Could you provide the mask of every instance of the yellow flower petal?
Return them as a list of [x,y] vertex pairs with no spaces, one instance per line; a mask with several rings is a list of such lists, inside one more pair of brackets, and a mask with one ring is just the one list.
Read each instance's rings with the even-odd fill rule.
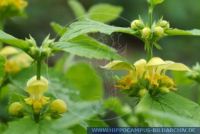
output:
[[147,64],[146,60],[142,59],[139,60],[134,63],[134,65],[136,69],[136,74],[138,77],[142,77],[146,69],[146,64]]
[[6,57],[12,55],[18,54],[20,51],[19,50],[15,48],[10,46],[8,46],[4,47],[4,48],[0,50],[0,55]]
[[35,99],[39,99],[43,96],[44,92],[46,92],[48,89],[48,80],[46,78],[42,77],[41,78],[40,80],[37,80],[36,76],[32,77],[27,83],[27,89],[26,89],[28,93],[29,93],[31,97]]
[[167,64],[165,68],[163,69],[168,70],[181,71],[192,71],[189,69],[190,68],[185,65],[181,63],[169,63],[171,64]]
[[165,61],[158,57],[154,57],[151,59],[150,60],[147,64],[147,66],[156,66],[165,65],[167,63]]
[[42,108],[42,104],[39,100],[35,100],[37,101],[34,101],[33,106],[34,112],[39,113]]
[[25,103],[29,105],[32,105],[33,103],[33,99],[29,97],[29,98],[24,99]]

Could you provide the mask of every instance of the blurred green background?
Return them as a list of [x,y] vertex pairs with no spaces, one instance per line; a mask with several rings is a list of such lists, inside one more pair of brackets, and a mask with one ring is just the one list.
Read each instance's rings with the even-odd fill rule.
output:
[[[27,15],[22,18],[20,17],[13,18],[6,23],[5,31],[14,35],[21,38],[28,37],[29,33],[34,37],[40,42],[46,35],[50,33],[52,37],[56,37],[50,26],[50,22],[54,21],[59,23],[63,25],[68,25],[76,20],[66,0],[29,0],[29,4],[27,8]],[[157,7],[155,11],[155,18],[159,19],[162,16],[169,21],[172,27],[184,29],[191,29],[196,28],[200,29],[200,10],[199,6],[200,4],[200,0],[166,0],[165,2]],[[155,55],[160,56],[164,59],[171,59],[191,65],[195,64],[198,61],[200,61],[200,57],[199,53],[200,47],[200,37],[169,37],[160,41],[161,46],[164,47],[162,51],[155,50]],[[93,5],[99,3],[109,3],[115,5],[121,6],[125,9],[122,13],[120,18],[110,24],[118,26],[128,27],[133,19],[135,19],[140,15],[144,18],[146,18],[147,10],[147,4],[146,0],[83,0],[79,0],[87,10],[89,8]],[[111,38],[111,45],[116,47],[122,55],[126,55],[130,59],[135,60],[144,56],[143,45],[140,41],[135,38],[128,35],[114,34]]]

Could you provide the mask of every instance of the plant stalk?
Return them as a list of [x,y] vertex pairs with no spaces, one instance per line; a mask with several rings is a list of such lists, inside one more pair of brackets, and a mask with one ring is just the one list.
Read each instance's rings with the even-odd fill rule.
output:
[[37,73],[36,71],[37,76],[37,80],[40,80],[41,74],[41,60],[40,57],[37,61]]
[[40,115],[38,113],[34,113],[34,119],[36,123],[38,123],[40,119]]

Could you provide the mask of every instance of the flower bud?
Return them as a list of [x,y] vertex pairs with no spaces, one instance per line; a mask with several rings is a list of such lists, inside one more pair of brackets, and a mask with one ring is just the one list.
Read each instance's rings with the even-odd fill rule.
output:
[[154,33],[157,37],[161,37],[164,36],[164,29],[162,27],[158,26],[157,25],[154,29]]
[[48,89],[48,80],[45,78],[41,76],[40,80],[37,80],[36,76],[32,77],[27,83],[27,91],[33,99],[39,99],[43,96],[44,92],[46,92]]
[[35,46],[31,46],[33,47],[30,47],[29,53],[30,51],[31,56],[35,56],[33,57],[38,56],[39,52],[39,49]]
[[126,105],[122,107],[122,112],[124,115],[129,114],[133,113],[132,112],[132,110],[130,106],[128,105]]
[[143,28],[141,32],[142,38],[146,39],[150,38],[151,34],[151,29],[148,27],[144,27],[146,28]]
[[127,120],[128,124],[130,124],[132,126],[137,126],[138,124],[138,118],[135,116],[130,116]]
[[57,99],[55,100],[51,103],[50,108],[53,113],[56,113],[61,114],[67,111],[67,107],[66,103],[62,100],[61,99]]
[[139,90],[138,94],[141,98],[142,97],[148,93],[148,90],[146,89],[142,89],[140,90]]
[[20,114],[23,110],[23,105],[22,104],[18,102],[15,102],[10,105],[8,110],[11,115],[16,116],[20,115]]
[[142,20],[134,20],[133,22],[132,20],[131,27],[132,29],[136,30],[140,29],[144,27],[144,24]]
[[170,92],[169,88],[165,87],[161,87],[160,89],[161,93],[169,93]]
[[170,27],[170,25],[168,21],[164,20],[160,20],[159,22],[158,20],[157,26],[159,26],[165,29],[171,28]]

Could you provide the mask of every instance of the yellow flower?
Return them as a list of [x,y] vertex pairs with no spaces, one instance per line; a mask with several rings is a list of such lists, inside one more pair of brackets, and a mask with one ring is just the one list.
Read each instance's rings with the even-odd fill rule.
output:
[[66,103],[62,100],[61,99],[57,99],[55,100],[51,103],[50,108],[53,113],[56,113],[61,114],[67,111],[67,107]]
[[25,99],[26,104],[33,106],[33,109],[35,113],[39,113],[43,106],[49,103],[49,97],[42,96],[40,99],[34,99],[30,97]]
[[0,0],[0,7],[4,7],[11,6],[15,7],[17,10],[22,10],[27,6],[27,2],[24,0]]
[[132,84],[136,82],[133,76],[133,71],[130,71],[128,74],[118,81],[116,85],[115,86],[116,88],[121,89],[131,89],[129,88],[133,85]]
[[[166,89],[172,90],[176,90],[174,81],[164,73],[168,70],[179,71],[190,71],[190,69],[188,67],[181,63],[176,63],[172,61],[165,61],[158,57],[154,57],[148,61],[141,59],[135,62],[133,65],[136,68],[129,68],[133,66],[128,63],[122,61],[118,61],[117,64],[113,61],[104,67],[104,68],[109,69],[116,69],[117,67],[117,70],[125,69],[129,72],[126,76],[122,77],[117,83],[116,87],[120,89],[131,89],[132,86],[137,92],[138,90],[138,89],[142,89],[147,88],[147,90],[158,89],[162,90],[163,92],[167,92],[168,90]],[[125,66],[122,66],[122,65],[126,65],[126,69]],[[139,93],[140,95],[140,90],[139,91],[138,95]]]
[[22,104],[18,102],[16,102],[12,103],[9,107],[8,112],[12,115],[16,116],[20,114],[20,111],[21,113],[23,109],[23,105]]
[[13,4],[18,10],[22,10],[23,9],[27,6],[27,2],[23,0],[12,0]]
[[24,52],[21,51],[13,47],[7,46],[5,47],[4,48],[0,50],[0,56],[2,56],[6,58],[5,69],[6,72],[9,73],[16,73],[20,71],[21,69],[26,68],[30,66],[33,60],[31,57]]
[[6,60],[5,67],[5,71],[8,73],[12,73],[10,74],[15,73],[16,73],[20,71],[20,67],[18,65],[16,61],[12,60],[8,60],[7,62]]
[[0,7],[4,7],[9,5],[9,0],[0,0]]
[[27,83],[27,87],[26,90],[29,94],[31,98],[35,99],[39,99],[43,96],[44,92],[46,92],[48,89],[48,80],[45,78],[41,76],[40,80],[37,80],[37,77],[36,76],[32,77]]

